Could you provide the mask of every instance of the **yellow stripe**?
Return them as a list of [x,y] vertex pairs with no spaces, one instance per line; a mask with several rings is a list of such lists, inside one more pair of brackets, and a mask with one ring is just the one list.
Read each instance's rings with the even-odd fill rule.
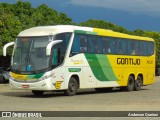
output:
[[24,75],[16,74],[11,72],[10,74],[13,78],[21,80],[26,80],[28,75]]
[[103,36],[115,37],[120,38],[134,39],[139,40],[153,41],[154,41],[152,38],[144,37],[137,36],[126,34],[121,33],[112,31],[113,30],[108,30],[96,28],[94,28],[93,31],[98,33],[98,35]]

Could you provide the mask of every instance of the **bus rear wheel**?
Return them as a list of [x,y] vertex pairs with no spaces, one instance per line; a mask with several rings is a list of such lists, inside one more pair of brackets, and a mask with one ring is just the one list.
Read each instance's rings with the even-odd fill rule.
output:
[[76,95],[78,89],[78,85],[77,80],[73,77],[71,77],[68,85],[68,89],[64,91],[65,95],[69,96],[73,96]]
[[44,91],[32,90],[32,93],[36,96],[42,96],[44,92]]
[[143,83],[142,84],[142,79],[139,75],[137,79],[135,82],[134,89],[135,91],[139,91],[140,90]]
[[126,91],[133,91],[134,89],[134,80],[133,76],[130,75],[128,79],[128,82],[126,87],[125,88]]

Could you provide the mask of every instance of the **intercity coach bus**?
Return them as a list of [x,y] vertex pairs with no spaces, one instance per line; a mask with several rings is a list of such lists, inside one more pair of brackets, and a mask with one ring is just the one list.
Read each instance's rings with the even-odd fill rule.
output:
[[110,88],[118,87],[123,88],[128,91],[136,90],[137,91],[141,89],[141,86],[153,84],[155,80],[155,55],[154,40],[151,38],[135,36],[116,32],[109,30],[102,29],[96,28],[75,26],[69,25],[58,25],[54,26],[46,26],[34,27],[23,31],[19,33],[15,42],[8,43],[4,46],[3,51],[4,56],[6,55],[7,47],[14,45],[11,62],[10,83],[10,87],[14,89],[32,90],[34,95],[42,95],[46,91],[64,91],[65,94],[71,96],[76,94],[78,89],[93,88],[100,90]]

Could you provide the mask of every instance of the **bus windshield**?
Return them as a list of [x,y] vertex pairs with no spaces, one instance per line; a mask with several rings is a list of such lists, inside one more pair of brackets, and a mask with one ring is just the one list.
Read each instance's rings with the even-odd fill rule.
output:
[[46,55],[46,46],[47,46],[49,42],[49,38],[47,37],[26,37],[24,38],[17,38],[13,54],[12,59],[11,65],[13,70],[20,71],[35,71],[44,69],[48,68],[49,60],[48,62],[49,58]]
[[[56,46],[59,44],[63,44],[66,43],[65,40],[66,42],[65,38],[60,38],[59,39],[59,35],[61,37],[62,35],[63,34],[58,34],[58,35],[52,36],[48,36],[30,37],[18,37],[16,41],[12,57],[11,68],[13,71],[18,72],[26,72],[24,73],[36,72],[48,69],[50,64],[50,57],[52,58],[53,55],[49,56],[46,55],[46,48],[49,43],[53,40],[57,40],[60,39],[64,41],[62,43],[58,43]],[[58,45],[62,48],[58,48],[59,50],[63,50],[64,52],[59,55],[63,55],[63,59],[64,58],[65,51],[66,53],[66,49],[63,49],[64,48],[67,48],[68,44],[65,44],[65,46],[63,45]],[[69,39],[68,40],[69,42]]]

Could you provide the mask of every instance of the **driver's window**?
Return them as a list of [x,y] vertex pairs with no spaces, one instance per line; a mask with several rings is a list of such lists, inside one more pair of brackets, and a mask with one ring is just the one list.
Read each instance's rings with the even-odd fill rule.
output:
[[54,50],[53,48],[53,54],[52,61],[52,65],[58,65],[58,52],[56,47]]
[[53,66],[57,65],[55,66],[62,64],[62,56],[63,58],[62,53],[62,48],[61,50],[62,46],[62,43],[60,43],[55,45],[54,45],[52,49],[52,64]]

